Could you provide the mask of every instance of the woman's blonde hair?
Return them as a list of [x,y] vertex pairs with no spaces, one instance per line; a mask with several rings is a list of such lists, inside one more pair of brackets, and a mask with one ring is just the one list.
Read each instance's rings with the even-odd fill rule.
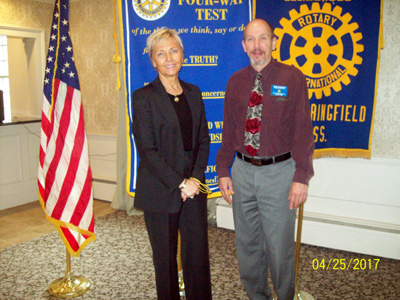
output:
[[179,35],[174,29],[170,29],[165,27],[163,27],[154,31],[147,39],[147,47],[150,59],[152,62],[152,52],[155,45],[157,43],[161,40],[166,39],[173,38],[177,41],[181,48],[183,55],[184,53],[184,48],[182,42],[182,41]]

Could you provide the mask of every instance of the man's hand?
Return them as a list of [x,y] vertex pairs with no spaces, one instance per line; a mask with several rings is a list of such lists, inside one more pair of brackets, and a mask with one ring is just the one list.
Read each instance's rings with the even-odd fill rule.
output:
[[[232,182],[230,177],[221,177],[223,178],[218,178],[218,182],[219,188],[225,201],[231,204],[232,202],[230,195],[231,194],[233,195],[234,193]],[[230,191],[230,194],[229,193]]]
[[304,184],[296,182],[293,182],[290,190],[289,197],[289,208],[292,209],[297,208],[303,203],[306,201],[308,190],[308,186]]

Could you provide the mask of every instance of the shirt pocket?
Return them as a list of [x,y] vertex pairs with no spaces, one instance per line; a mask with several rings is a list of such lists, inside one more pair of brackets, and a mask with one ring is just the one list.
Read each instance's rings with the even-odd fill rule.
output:
[[266,100],[263,105],[266,105],[265,110],[263,106],[262,122],[267,122],[268,127],[275,128],[280,130],[284,130],[292,126],[294,114],[293,113],[293,102],[290,98],[286,97],[278,96],[269,96],[264,100]]

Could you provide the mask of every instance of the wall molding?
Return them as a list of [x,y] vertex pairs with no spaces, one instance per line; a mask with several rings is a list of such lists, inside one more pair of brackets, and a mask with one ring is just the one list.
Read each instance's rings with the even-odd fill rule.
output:
[[[394,259],[400,259],[400,226],[381,222],[375,222],[369,223],[365,220],[341,217],[323,214],[304,212],[303,217],[301,243],[306,244],[334,249]],[[235,231],[231,205],[227,204],[222,198],[217,202],[216,217],[217,226],[223,228]],[[295,232],[297,232],[297,219]]]
[[116,188],[117,181],[106,180],[95,178],[93,178],[93,194],[94,192],[93,198],[96,200],[100,200],[110,202],[112,202]]
[[117,180],[117,171],[116,167],[117,155],[117,136],[109,135],[87,134],[89,149],[89,153],[90,165],[92,170],[93,184],[94,199],[112,202],[115,191]]
[[36,123],[14,124],[15,125],[0,126],[0,138],[1,142],[0,147],[0,210],[24,204],[38,200],[38,194],[37,174],[39,158],[39,137],[41,124],[38,122]]
[[[38,201],[38,191],[37,176],[39,157],[41,122],[33,122],[35,123],[13,124],[5,126],[0,126],[0,138],[2,142],[0,145],[0,210],[17,206],[36,201]],[[97,199],[111,202],[113,198],[116,187],[116,146],[117,136],[112,136],[87,134],[90,164],[92,170],[94,199]],[[10,141],[16,141],[11,144]]]
[[26,38],[34,40],[34,48],[33,55],[30,59],[36,62],[32,65],[36,68],[31,67],[29,71],[31,76],[30,80],[33,81],[35,95],[32,99],[34,99],[34,110],[37,114],[33,116],[40,119],[41,115],[43,96],[43,80],[45,72],[46,58],[46,51],[47,49],[45,45],[45,31],[40,29],[17,27],[10,26],[0,25],[0,35],[4,35],[12,37]]

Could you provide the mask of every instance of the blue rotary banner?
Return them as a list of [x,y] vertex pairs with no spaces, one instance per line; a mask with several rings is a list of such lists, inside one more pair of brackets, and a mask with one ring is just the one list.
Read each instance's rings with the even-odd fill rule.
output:
[[382,26],[382,5],[381,0],[267,0],[257,2],[257,17],[268,20],[275,29],[275,34],[277,38],[277,50],[273,52],[273,57],[279,61],[299,68],[306,76],[309,92],[314,137],[316,144],[315,158],[329,156],[371,158],[371,141],[373,124],[380,49],[383,43]]
[[253,18],[253,0],[168,0],[154,1],[132,0],[119,0],[119,11],[122,29],[125,83],[126,88],[128,161],[127,172],[127,189],[129,194],[135,196],[136,172],[139,160],[131,130],[132,114],[131,95],[133,91],[151,82],[157,75],[150,62],[146,47],[146,39],[154,30],[163,26],[176,29],[181,36],[185,50],[185,59],[180,75],[181,80],[200,86],[205,104],[211,140],[210,156],[206,173],[206,183],[213,192],[212,196],[219,196],[215,158],[221,142],[223,119],[223,107],[226,83],[228,79],[234,72],[248,64],[248,58],[243,51],[241,44],[245,25]]

